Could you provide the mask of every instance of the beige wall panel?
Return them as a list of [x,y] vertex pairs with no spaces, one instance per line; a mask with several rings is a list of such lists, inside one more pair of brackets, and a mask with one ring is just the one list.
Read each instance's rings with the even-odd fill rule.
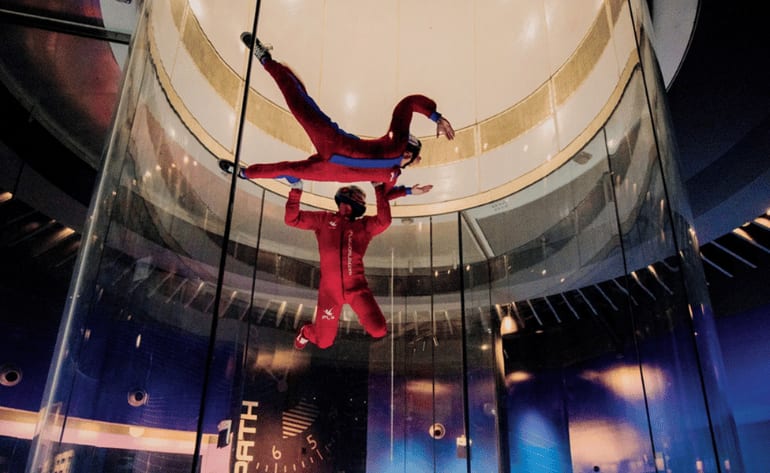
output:
[[[602,54],[592,72],[580,86],[557,111],[558,134],[561,149],[565,148],[582,133],[587,129],[597,129],[599,125],[593,120],[607,104],[618,82],[616,60],[613,48],[607,48]],[[590,139],[590,136],[586,136],[581,139]]]
[[[181,40],[180,31],[175,24],[175,18],[169,8],[170,4],[166,2],[155,2],[151,11],[150,22],[150,28],[151,40],[155,48],[155,56],[152,60],[160,62],[159,66],[166,70],[169,75],[174,68],[177,51],[181,46]],[[181,12],[172,12],[181,15]]]
[[242,100],[242,79],[224,64],[221,57],[205,35],[195,16],[188,14],[182,37],[185,52],[197,67],[200,75],[204,75],[214,91],[225,101],[234,107]]
[[398,74],[397,49],[398,5],[394,2],[346,0],[329,2],[327,6],[328,16],[324,39],[326,46],[323,56],[321,88],[319,95],[316,99],[323,110],[346,131],[360,136],[379,137],[387,132],[393,107],[399,99],[397,87]]
[[636,45],[634,33],[627,4],[623,3],[620,13],[617,20],[613,26],[612,43],[617,58],[618,68],[619,77],[627,64],[630,57],[636,57]]
[[222,3],[216,0],[190,1],[190,9],[205,34],[207,41],[220,57],[222,61],[239,74],[244,74],[246,62],[240,35],[244,31],[252,31],[254,9],[256,4],[253,0],[227,0],[227,6],[223,7]]
[[[442,113],[448,117],[456,128],[463,128],[477,121],[474,109],[475,73],[473,65],[476,53],[474,43],[474,2],[432,0],[418,2],[400,1],[398,44],[396,44],[399,60],[398,94],[403,95],[416,92],[425,94],[436,100]],[[417,136],[435,135],[435,125],[421,120],[415,129]]]
[[[419,168],[407,170],[399,180],[405,184],[433,184],[435,188],[429,193],[419,201],[433,203],[446,201],[468,196],[478,192],[479,173],[478,164],[478,157],[453,163],[452,165],[434,168]],[[419,202],[410,197],[403,200],[396,205],[415,204]]]
[[523,0],[503,1],[482,1],[476,1],[475,61],[471,62],[471,58],[459,58],[458,66],[466,68],[475,68],[477,86],[474,97],[476,101],[476,118],[480,121],[496,115],[523,100],[549,80],[551,73],[548,50],[548,30],[546,26],[543,7],[540,1]]
[[480,186],[481,190],[488,190],[505,184],[510,180],[510,176],[519,176],[530,172],[557,154],[558,150],[558,144],[556,139],[555,124],[553,120],[547,120],[518,137],[504,146],[497,148],[480,156],[481,163]]
[[206,133],[223,147],[231,152],[234,148],[234,132],[236,120],[236,115],[232,105],[223,99],[211,85],[210,78],[203,75],[186,50],[182,48],[179,52],[175,69],[171,81],[173,88],[189,112],[203,130],[194,130],[198,133]]
[[[323,36],[325,21],[325,1],[301,2],[278,0],[262,1],[257,36],[264,44],[273,46],[273,57],[292,68],[305,85],[311,96],[318,100],[323,54],[326,48]],[[286,108],[285,102],[278,88],[271,77],[258,62],[254,61],[252,66],[251,87],[274,103]]]
[[486,151],[502,145],[516,138],[551,117],[553,112],[548,82],[542,87],[536,90],[529,96],[504,112],[479,124],[480,144],[481,151]]
[[548,36],[549,56],[553,72],[561,67],[572,55],[576,47],[588,33],[599,13],[603,11],[604,0],[542,0],[543,6],[548,27]]

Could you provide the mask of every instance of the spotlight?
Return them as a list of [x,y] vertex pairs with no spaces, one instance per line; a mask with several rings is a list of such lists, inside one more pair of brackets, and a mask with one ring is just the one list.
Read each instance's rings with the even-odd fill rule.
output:
[[518,331],[518,327],[515,321],[511,315],[505,315],[501,321],[501,335],[506,335],[514,333]]
[[438,440],[442,439],[446,433],[444,425],[440,423],[434,423],[428,430],[429,434],[433,439]]
[[10,387],[17,385],[21,381],[22,377],[22,373],[21,369],[14,365],[10,364],[4,364],[0,369],[0,385]]
[[144,390],[140,389],[134,389],[129,391],[128,396],[128,404],[134,407],[139,407],[145,405],[148,401],[149,397],[148,393]]

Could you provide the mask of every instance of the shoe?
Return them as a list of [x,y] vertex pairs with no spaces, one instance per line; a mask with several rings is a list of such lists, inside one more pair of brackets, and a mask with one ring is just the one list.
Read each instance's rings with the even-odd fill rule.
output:
[[251,49],[253,43],[253,53],[260,63],[264,63],[266,59],[271,59],[271,55],[269,51],[272,50],[272,46],[266,46],[262,44],[258,38],[254,39],[251,33],[247,32],[243,32],[241,35],[241,39],[243,43],[247,46],[247,48]]
[[308,344],[309,340],[303,336],[304,330],[304,325],[299,331],[297,335],[294,340],[294,348],[297,350],[303,350],[306,346]]
[[292,185],[297,183],[301,181],[301,179],[292,176],[286,175],[280,175],[282,176],[277,176],[276,179],[286,179],[287,182]]
[[[228,174],[232,174],[235,166],[232,162],[223,159],[218,162],[219,167],[222,171]],[[243,174],[244,168],[240,166],[238,173],[238,177],[243,178],[241,179],[246,179],[245,175]]]

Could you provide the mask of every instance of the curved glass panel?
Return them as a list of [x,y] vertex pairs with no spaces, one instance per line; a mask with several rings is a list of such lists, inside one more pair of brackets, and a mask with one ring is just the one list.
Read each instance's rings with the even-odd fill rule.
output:
[[664,88],[648,32],[652,30],[651,20],[647,9],[637,7],[633,13],[638,37],[638,41],[652,124],[660,165],[662,186],[661,196],[667,197],[674,243],[681,259],[681,290],[686,292],[689,314],[689,325],[682,329],[695,335],[693,340],[695,353],[693,363],[702,382],[702,395],[706,403],[705,412],[710,438],[716,450],[713,460],[709,455],[697,455],[696,464],[708,471],[710,462],[716,463],[712,468],[728,471],[745,469],[737,439],[735,421],[723,395],[726,391],[723,361],[701,262],[699,246],[693,226],[694,221],[675,159],[677,153],[671,128],[665,124],[670,122],[667,106],[663,94]]
[[[219,421],[228,417],[236,386],[232,365],[238,354],[239,325],[223,321],[217,330],[218,313],[212,309],[222,284],[218,271],[228,198],[226,185],[210,180],[212,155],[188,130],[175,112],[168,107],[167,93],[158,81],[158,69],[151,52],[147,21],[142,21],[136,35],[113,134],[83,240],[84,245],[72,287],[46,392],[41,422],[31,460],[32,470],[49,471],[117,471],[127,465],[165,471],[190,471],[197,462],[221,463],[216,451]],[[155,11],[147,4],[146,15],[151,18]]]

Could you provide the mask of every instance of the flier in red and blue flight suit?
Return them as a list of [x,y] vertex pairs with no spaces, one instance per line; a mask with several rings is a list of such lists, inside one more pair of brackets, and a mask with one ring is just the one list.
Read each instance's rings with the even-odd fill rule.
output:
[[[420,113],[437,123],[436,135],[443,134],[450,140],[454,138],[454,131],[449,121],[436,111],[436,102],[423,95],[410,95],[402,99],[394,108],[390,125],[386,134],[377,139],[362,139],[343,130],[324,113],[307,93],[305,86],[290,68],[272,59],[269,50],[257,39],[254,43],[254,53],[265,69],[273,78],[281,91],[292,114],[304,129],[316,150],[315,154],[302,161],[288,161],[253,165],[239,169],[239,176],[246,179],[261,178],[286,178],[290,183],[300,179],[319,181],[352,182],[365,181],[384,183],[391,188],[404,167],[420,160],[421,141],[409,133],[413,113]],[[232,172],[232,163],[223,159],[219,164],[224,171]],[[247,46],[252,47],[252,36],[244,32],[242,39]]]

